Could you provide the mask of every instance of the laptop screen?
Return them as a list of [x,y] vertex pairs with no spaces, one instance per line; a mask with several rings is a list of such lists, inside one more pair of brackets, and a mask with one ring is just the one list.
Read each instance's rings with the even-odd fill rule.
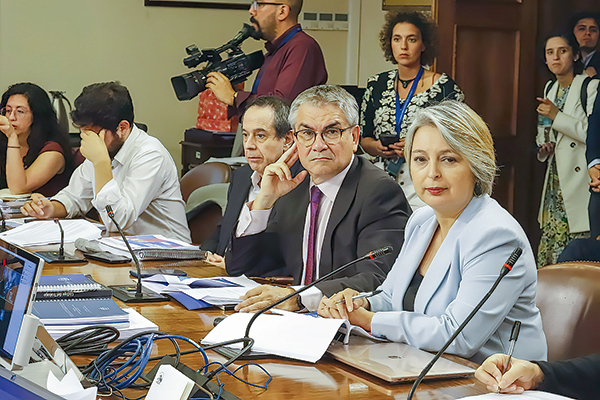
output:
[[39,386],[32,382],[1,367],[0,368],[0,399],[5,400],[64,400],[63,398]]
[[40,274],[44,263],[42,259],[16,246],[0,240],[0,355],[12,359],[14,354],[20,330],[24,315],[30,312]]

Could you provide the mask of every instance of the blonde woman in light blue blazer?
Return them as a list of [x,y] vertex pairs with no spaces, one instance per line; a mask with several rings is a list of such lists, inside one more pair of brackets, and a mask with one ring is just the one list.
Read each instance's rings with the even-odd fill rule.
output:
[[[438,351],[492,286],[505,262],[516,247],[522,247],[523,253],[510,273],[502,280],[494,293],[448,349],[448,352],[480,362],[491,354],[508,351],[510,333],[515,320],[522,321],[521,333],[514,353],[516,357],[534,360],[546,360],[547,347],[540,314],[535,302],[537,278],[534,256],[527,238],[517,221],[490,196],[496,171],[493,141],[487,125],[472,109],[462,103],[447,101],[420,111],[408,133],[406,143],[410,173],[419,197],[428,205],[415,211],[407,223],[403,247],[391,271],[380,288],[383,292],[368,299],[352,300],[357,291],[347,289],[321,301],[319,314],[326,317],[345,318],[379,336],[430,351]],[[336,304],[339,299],[345,299],[345,303]]]

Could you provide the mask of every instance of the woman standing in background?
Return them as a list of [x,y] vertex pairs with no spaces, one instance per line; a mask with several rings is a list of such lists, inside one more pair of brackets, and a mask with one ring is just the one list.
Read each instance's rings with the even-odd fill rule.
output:
[[[585,156],[588,116],[592,111],[598,87],[598,80],[585,80],[589,77],[584,73],[577,41],[571,32],[550,36],[545,42],[545,60],[550,71],[555,75],[556,79],[548,82],[544,90],[545,98],[537,98],[540,103],[537,108],[540,119],[536,141],[538,148],[537,159],[542,162],[547,162],[547,166],[538,220],[542,231],[537,260],[538,267],[556,263],[559,255],[572,239],[587,237],[589,230],[588,204],[589,200],[587,164]],[[581,98],[586,98],[585,105],[581,103]],[[582,89],[587,96],[582,96]]]
[[379,34],[381,47],[387,60],[398,65],[397,69],[384,72],[369,78],[361,106],[360,121],[362,136],[360,143],[363,149],[371,155],[383,158],[386,171],[395,178],[402,188],[413,210],[425,204],[417,197],[404,160],[404,138],[416,112],[420,109],[447,99],[463,101],[464,95],[456,83],[445,74],[439,74],[429,69],[433,64],[437,50],[437,27],[420,12],[389,12],[386,16],[386,21]]

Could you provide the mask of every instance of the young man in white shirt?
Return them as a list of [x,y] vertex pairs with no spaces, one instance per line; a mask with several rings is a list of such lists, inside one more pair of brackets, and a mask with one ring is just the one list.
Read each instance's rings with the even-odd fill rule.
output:
[[117,230],[106,212],[106,206],[110,205],[114,211],[115,219],[127,235],[154,234],[190,242],[190,233],[188,227],[175,164],[170,155],[158,139],[152,137],[134,125],[133,103],[127,88],[117,82],[91,84],[86,87],[75,101],[71,115],[73,122],[81,131],[81,154],[87,159],[74,171],[68,186],[51,199],[46,198],[40,194],[33,194],[32,199],[21,208],[22,214],[42,219],[51,218],[75,218],[85,216],[91,208],[95,207],[109,232]]

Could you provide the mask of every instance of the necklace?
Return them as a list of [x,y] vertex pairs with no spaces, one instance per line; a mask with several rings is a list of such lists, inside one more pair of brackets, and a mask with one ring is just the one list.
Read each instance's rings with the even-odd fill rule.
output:
[[402,85],[403,88],[406,89],[410,83],[414,81],[416,79],[414,78],[407,80],[405,80],[398,78],[398,80]]

